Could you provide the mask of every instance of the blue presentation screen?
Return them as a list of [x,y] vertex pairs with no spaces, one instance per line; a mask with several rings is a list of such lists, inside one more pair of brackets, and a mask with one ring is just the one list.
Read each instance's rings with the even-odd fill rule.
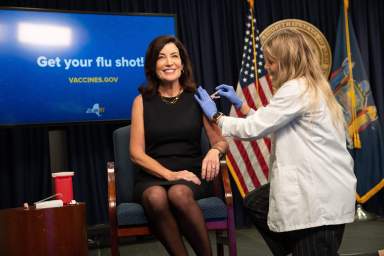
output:
[[155,37],[161,35],[175,35],[175,17],[171,15],[136,15],[54,12],[36,10],[0,9],[0,16],[0,125],[37,124],[48,124],[101,121],[124,120],[130,120],[132,100],[138,93],[137,88],[145,82],[144,71],[144,60],[146,48]]

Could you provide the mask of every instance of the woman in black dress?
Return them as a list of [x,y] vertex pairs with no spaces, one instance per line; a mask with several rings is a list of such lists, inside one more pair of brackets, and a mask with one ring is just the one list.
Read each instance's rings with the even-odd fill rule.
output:
[[[145,73],[147,80],[147,84],[139,89],[140,95],[135,98],[132,109],[130,151],[132,159],[141,169],[135,182],[134,198],[143,205],[151,230],[171,255],[188,255],[182,240],[182,234],[186,237],[197,255],[212,255],[209,239],[202,212],[198,205],[196,200],[209,195],[209,182],[215,178],[219,171],[219,155],[226,152],[228,146],[216,125],[212,125],[202,114],[201,110],[193,98],[196,86],[193,80],[191,62],[185,48],[177,38],[170,36],[160,36],[151,42],[147,50],[145,61]],[[200,141],[203,126],[206,131],[212,147],[205,156],[202,155]]]

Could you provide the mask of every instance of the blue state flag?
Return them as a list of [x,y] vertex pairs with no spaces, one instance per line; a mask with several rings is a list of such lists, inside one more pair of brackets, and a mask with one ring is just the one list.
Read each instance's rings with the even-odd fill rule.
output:
[[336,97],[339,102],[343,107],[347,127],[348,147],[355,162],[354,170],[357,178],[357,202],[363,204],[384,187],[384,142],[375,104],[370,88],[370,84],[366,73],[356,38],[351,20],[347,14],[347,22],[345,16],[345,12],[342,7],[339,19],[331,78],[330,82]]

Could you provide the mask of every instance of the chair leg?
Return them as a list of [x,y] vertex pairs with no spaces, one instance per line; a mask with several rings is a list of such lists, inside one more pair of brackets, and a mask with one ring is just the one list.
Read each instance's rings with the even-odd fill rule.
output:
[[115,230],[111,230],[110,242],[111,244],[111,256],[119,256],[119,252],[118,241],[117,231]]
[[114,256],[119,256],[119,253],[117,245],[116,245],[114,241],[111,245],[111,255]]
[[117,240],[113,239],[111,242],[111,256],[119,256],[119,253],[118,244]]
[[232,256],[237,256],[237,250],[236,237],[236,233],[234,221],[234,217],[233,208],[232,211],[229,211],[228,222],[228,228],[227,233],[228,231],[228,237],[229,255]]
[[237,251],[236,238],[234,234],[235,231],[229,231],[228,237],[229,241],[229,251],[230,251],[229,255],[231,256],[235,256],[237,255]]
[[222,238],[222,231],[216,231],[216,244],[217,256],[224,256],[224,246]]

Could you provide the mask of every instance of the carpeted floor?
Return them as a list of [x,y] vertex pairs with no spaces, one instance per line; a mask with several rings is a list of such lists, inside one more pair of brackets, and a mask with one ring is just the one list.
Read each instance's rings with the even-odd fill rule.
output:
[[[384,219],[378,219],[374,221],[357,222],[347,225],[345,231],[343,241],[340,250],[340,254],[344,256],[352,256],[363,255],[368,256],[378,255],[377,251],[384,248]],[[248,229],[241,229],[237,230],[237,236],[238,256],[268,256],[273,255],[269,250],[259,234],[253,227]],[[139,256],[143,255],[148,256],[157,256],[168,255],[160,243],[153,238],[149,237],[150,238],[142,238],[138,240],[134,239],[126,240],[121,241],[120,250],[120,255]],[[105,256],[110,255],[110,249],[98,241],[93,241],[94,243],[90,245],[89,256]],[[195,255],[189,246],[188,245],[188,249],[191,255]],[[214,235],[211,235],[211,241],[214,242]],[[215,246],[211,247],[215,250]]]

